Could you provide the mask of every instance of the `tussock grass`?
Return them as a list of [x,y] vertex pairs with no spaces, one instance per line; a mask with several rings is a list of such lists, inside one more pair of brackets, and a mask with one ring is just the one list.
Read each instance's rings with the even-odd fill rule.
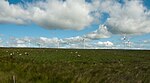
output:
[[15,76],[16,82],[17,83],[149,83],[150,81],[150,51],[130,50],[97,50],[69,49],[44,49],[22,48],[0,48],[0,83],[12,83],[13,81],[12,76]]

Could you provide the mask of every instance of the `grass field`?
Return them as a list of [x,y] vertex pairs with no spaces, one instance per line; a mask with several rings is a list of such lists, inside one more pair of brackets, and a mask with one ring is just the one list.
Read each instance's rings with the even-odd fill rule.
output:
[[150,51],[142,50],[144,51],[132,50],[93,50],[87,49],[89,50],[73,49],[49,49],[17,48],[0,48],[0,83],[13,83],[14,81],[17,83],[150,83]]

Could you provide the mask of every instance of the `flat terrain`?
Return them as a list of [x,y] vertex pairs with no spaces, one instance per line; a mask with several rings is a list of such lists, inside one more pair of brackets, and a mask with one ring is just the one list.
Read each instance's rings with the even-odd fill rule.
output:
[[14,81],[17,83],[150,83],[150,51],[134,50],[95,50],[67,49],[44,49],[22,48],[0,48],[0,83],[14,83]]

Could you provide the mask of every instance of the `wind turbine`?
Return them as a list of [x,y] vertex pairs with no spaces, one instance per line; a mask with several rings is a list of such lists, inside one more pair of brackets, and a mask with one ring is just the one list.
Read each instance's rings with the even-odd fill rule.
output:
[[85,39],[83,37],[83,47],[85,50]]
[[127,39],[126,34],[124,34],[122,40],[123,40],[124,48],[125,50],[126,45],[126,41]]
[[71,48],[70,43],[71,42],[67,42],[68,46],[68,48]]
[[27,47],[31,47],[31,40],[29,39],[30,40],[25,40],[24,39],[25,43],[27,43]]
[[131,43],[129,39],[128,39],[127,43],[129,48],[131,47]]
[[3,43],[2,36],[0,33],[0,42],[3,47]]
[[107,50],[109,46],[109,43],[107,41],[106,44]]
[[61,47],[60,46],[60,43],[58,38],[57,43],[57,48]]
[[38,42],[37,45],[40,49],[41,45],[40,42],[39,44]]
[[31,47],[31,40],[29,38],[28,44],[29,42],[29,47]]
[[15,37],[11,36],[8,41],[9,47],[13,47],[14,45],[14,43],[16,39]]

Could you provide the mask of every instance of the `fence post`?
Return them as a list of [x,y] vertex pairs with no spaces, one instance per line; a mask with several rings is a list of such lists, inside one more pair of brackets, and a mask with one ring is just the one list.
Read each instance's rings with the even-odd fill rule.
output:
[[16,79],[15,75],[12,76],[13,82],[14,83],[16,83]]

